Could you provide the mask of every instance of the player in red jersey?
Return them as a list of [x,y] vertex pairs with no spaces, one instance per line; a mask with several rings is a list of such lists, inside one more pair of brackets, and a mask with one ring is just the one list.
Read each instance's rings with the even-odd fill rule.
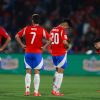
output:
[[51,50],[52,60],[53,58],[54,67],[56,67],[56,71],[54,76],[53,89],[51,93],[56,96],[62,96],[65,94],[61,93],[60,94],[60,89],[62,82],[63,78],[63,74],[64,70],[67,66],[66,58],[67,56],[67,49],[69,45],[68,43],[68,39],[66,30],[69,28],[70,20],[68,19],[63,19],[60,23],[60,25],[56,27],[51,30],[50,34],[52,38]]
[[96,38],[94,41],[95,52],[98,54],[100,54],[100,38]]
[[[0,52],[2,52],[6,47],[10,41],[12,39],[10,37],[4,28],[0,26],[0,44],[1,48],[0,46]],[[2,41],[2,39],[3,37],[7,39],[6,40],[5,42],[1,47]]]
[[[28,26],[27,26],[18,32],[16,36],[15,37],[16,39],[23,49],[25,49],[25,54],[24,61],[26,70],[25,83],[25,87],[26,89],[25,94],[26,96],[30,95],[30,91],[31,77],[32,69],[34,69],[34,94],[32,95],[37,96],[41,96],[41,95],[38,90],[39,90],[40,78],[39,72],[41,68],[42,70],[43,65],[42,50],[45,50],[46,48],[50,43],[51,42],[50,37],[48,33],[44,28],[39,25],[40,17],[38,14],[33,14],[32,17],[32,25]],[[48,40],[48,41],[43,47],[42,39],[44,38]],[[20,38],[22,37],[25,36],[26,43],[25,44],[23,43],[22,42]]]

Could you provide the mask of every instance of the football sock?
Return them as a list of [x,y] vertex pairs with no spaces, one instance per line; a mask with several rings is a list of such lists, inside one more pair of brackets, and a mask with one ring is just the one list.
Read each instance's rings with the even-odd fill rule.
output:
[[63,78],[63,73],[59,73],[58,76],[58,83],[57,85],[58,93],[61,86]]
[[30,91],[31,78],[31,74],[27,73],[25,77],[25,85],[26,91]]
[[54,84],[54,86],[53,90],[58,91],[58,93],[61,86],[63,78],[63,73],[57,73]]
[[56,77],[58,76],[58,72],[55,72],[55,74],[53,80],[53,90],[56,91],[57,91],[56,82],[57,78]]
[[34,90],[35,88],[34,92],[38,93],[38,91],[40,83],[40,75],[39,74],[35,74],[34,77]]

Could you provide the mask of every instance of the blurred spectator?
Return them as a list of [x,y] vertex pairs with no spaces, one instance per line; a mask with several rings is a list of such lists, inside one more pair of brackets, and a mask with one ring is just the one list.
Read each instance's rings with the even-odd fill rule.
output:
[[19,48],[13,49],[15,48],[17,44],[14,38],[15,35],[19,29],[25,26],[30,23],[31,16],[33,13],[37,13],[41,14],[42,18],[41,19],[41,24],[50,31],[54,26],[56,26],[57,21],[56,18],[63,17],[67,17],[71,19],[73,26],[73,30],[70,36],[71,40],[72,40],[71,44],[72,46],[71,50],[72,52],[70,53],[84,53],[88,50],[92,48],[92,39],[96,37],[100,37],[100,0],[0,0],[0,25],[5,27],[8,32],[11,33],[12,41],[8,48],[14,47],[11,51],[11,49],[8,49],[8,52],[24,52]]

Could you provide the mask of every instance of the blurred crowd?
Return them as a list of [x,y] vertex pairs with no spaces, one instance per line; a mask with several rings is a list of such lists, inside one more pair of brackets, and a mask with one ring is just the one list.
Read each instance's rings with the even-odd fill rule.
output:
[[49,32],[55,25],[58,17],[61,17],[70,18],[72,23],[72,31],[68,34],[71,40],[70,46],[71,48],[69,53],[84,53],[88,50],[93,49],[93,39],[97,38],[95,37],[100,37],[100,0],[0,0],[0,25],[3,26],[10,35],[12,39],[12,41],[9,45],[7,51],[8,52],[23,52],[23,50],[18,45],[14,38],[16,33],[22,28],[29,24],[31,21],[31,15],[34,13],[38,13],[42,16],[41,25],[45,27],[48,31]]

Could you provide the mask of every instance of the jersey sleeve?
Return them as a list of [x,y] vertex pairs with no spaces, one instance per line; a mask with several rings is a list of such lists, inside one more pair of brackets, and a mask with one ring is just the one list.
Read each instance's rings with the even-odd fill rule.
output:
[[6,38],[10,37],[4,28],[0,27],[0,32],[1,36],[4,36],[2,37]]
[[50,39],[50,35],[44,28],[43,31],[43,37],[47,39],[48,41]]
[[61,30],[61,34],[62,40],[68,40],[67,33],[66,34],[64,30]]
[[25,35],[26,27],[22,29],[17,33],[19,37],[23,37]]

